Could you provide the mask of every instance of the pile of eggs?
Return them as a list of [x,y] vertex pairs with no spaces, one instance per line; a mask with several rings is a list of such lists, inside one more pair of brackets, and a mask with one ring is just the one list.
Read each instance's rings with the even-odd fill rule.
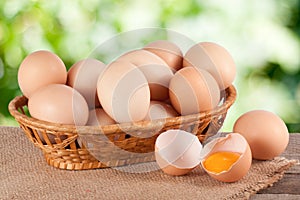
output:
[[[132,50],[121,55],[111,62],[106,64],[96,59],[88,58],[76,63],[67,71],[63,61],[56,54],[44,50],[33,52],[24,59],[20,66],[18,73],[18,82],[23,95],[28,98],[28,109],[31,116],[38,119],[54,123],[84,126],[104,125],[166,118],[192,114],[210,110],[216,107],[219,103],[224,90],[233,83],[236,73],[236,69],[233,59],[225,48],[217,44],[209,42],[201,42],[191,47],[184,55],[177,45],[169,41],[153,41],[141,49]],[[233,131],[225,136],[216,138],[203,146],[195,135],[181,130],[169,130],[159,135],[155,144],[155,155],[157,163],[164,172],[171,175],[185,175],[199,165],[212,177],[220,181],[229,182],[237,181],[245,176],[250,168],[253,159],[267,160],[279,155],[284,151],[288,143],[289,137],[287,128],[282,120],[270,111],[256,110],[243,114],[235,123]]]
[[21,63],[18,73],[18,80],[21,91],[28,99],[28,108],[32,117],[45,121],[62,124],[89,125],[106,125],[118,123],[135,122],[143,120],[151,120],[193,114],[210,110],[216,107],[220,100],[222,91],[232,84],[235,76],[235,65],[231,56],[226,49],[217,44],[209,42],[203,42],[193,46],[183,55],[182,51],[176,44],[169,41],[160,40],[149,43],[142,48],[126,52],[107,64],[95,59],[90,58],[82,60],[76,63],[67,71],[63,61],[54,53],[47,51],[37,51],[30,54]]

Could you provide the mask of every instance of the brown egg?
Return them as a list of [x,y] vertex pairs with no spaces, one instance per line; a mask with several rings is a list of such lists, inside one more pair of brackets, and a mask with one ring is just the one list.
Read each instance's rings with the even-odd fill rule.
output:
[[168,99],[169,95],[168,92],[168,88],[170,80],[173,76],[173,72],[172,71],[168,66],[161,58],[154,54],[148,51],[144,50],[135,50],[127,53],[119,57],[117,60],[125,61],[130,62],[139,67],[139,68],[144,74],[149,84],[151,97],[151,100],[164,100]]
[[94,109],[90,110],[89,114],[89,118],[87,124],[85,124],[91,126],[108,125],[115,124],[116,122],[101,108],[96,108],[98,109]]
[[156,161],[158,165],[166,174],[173,175],[182,175],[186,174],[191,171],[197,166],[199,165],[200,161],[200,155],[202,148],[202,146],[197,136],[185,131],[176,129],[178,130],[169,130],[160,134],[156,140],[155,145],[155,155]]
[[49,51],[41,50],[42,51],[37,51],[30,54],[23,60],[19,68],[18,73],[18,80],[19,86],[22,92],[26,97],[31,97],[29,96],[38,89],[44,86],[51,84],[65,84],[67,79],[67,73],[66,68],[62,60],[55,54]]
[[97,95],[97,81],[99,76],[104,70],[106,66],[105,64],[95,59],[89,58],[88,58],[75,63],[76,64],[72,65],[68,72],[68,77],[67,84],[77,90],[86,100],[90,108],[94,108],[100,106],[100,104]]
[[234,125],[233,131],[239,133],[245,137],[249,144],[251,149],[253,158],[261,160],[265,160],[272,159],[277,156],[281,154],[286,148],[288,144],[289,140],[289,135],[288,130],[283,120],[273,113],[268,111],[260,110],[254,110],[244,114],[238,118]]
[[220,99],[220,90],[216,81],[207,71],[199,69],[192,67],[185,67],[178,71],[170,81],[169,90],[170,100],[172,104],[176,111],[182,115],[188,115],[210,110],[216,107]]
[[225,137],[217,138],[213,140],[205,145],[201,152],[201,164],[205,171],[213,178],[220,181],[225,182],[234,182],[239,180],[243,178],[248,172],[251,166],[252,161],[251,152],[249,145],[246,140],[243,136],[237,133],[230,133]]
[[235,63],[232,57],[227,50],[223,47],[217,44],[210,42],[202,42],[195,45],[190,48],[186,53],[184,57],[183,66],[193,66],[197,68],[207,70],[217,81],[221,90],[226,88],[231,85],[234,80],[236,73],[236,68]]
[[117,58],[119,60],[130,62],[137,66],[148,65],[167,65],[167,63],[162,59],[158,56],[146,50],[140,49],[136,49],[138,50],[133,50],[126,53]]
[[98,80],[97,89],[99,100],[102,106],[106,113],[116,121],[120,123],[125,122],[134,122],[139,121],[144,119],[148,111],[150,103],[150,91],[148,83],[144,75],[138,67],[131,63],[126,61],[116,61],[109,64],[108,66],[101,75]]
[[181,49],[174,43],[166,40],[157,40],[146,45],[143,49],[144,49],[151,52],[155,54],[164,60],[172,70],[174,72],[175,72],[182,68],[183,57]]
[[87,103],[82,95],[74,89],[68,86],[60,84],[52,84],[46,86],[39,89],[30,96],[28,103],[28,108],[31,116],[38,119],[50,122],[64,124],[74,124],[80,126],[85,125],[88,119],[89,112]]
[[145,120],[151,120],[167,118],[175,117],[179,115],[174,109],[172,106],[167,104],[163,102],[157,101],[151,101],[150,104],[149,110],[146,116]]

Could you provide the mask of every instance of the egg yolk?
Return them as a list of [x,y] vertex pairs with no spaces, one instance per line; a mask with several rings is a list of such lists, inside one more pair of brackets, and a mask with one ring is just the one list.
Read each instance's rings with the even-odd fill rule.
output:
[[206,169],[211,172],[218,173],[223,172],[221,171],[226,171],[239,159],[240,155],[239,153],[231,152],[217,152],[212,154],[203,162],[205,169]]

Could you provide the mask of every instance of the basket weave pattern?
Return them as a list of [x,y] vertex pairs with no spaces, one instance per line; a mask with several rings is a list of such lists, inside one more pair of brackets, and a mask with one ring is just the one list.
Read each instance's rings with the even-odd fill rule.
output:
[[131,164],[152,161],[154,160],[154,147],[155,141],[159,134],[170,129],[181,129],[196,134],[200,141],[204,141],[208,137],[214,135],[221,127],[225,119],[228,110],[234,102],[236,98],[236,91],[234,86],[229,86],[224,93],[226,99],[223,103],[213,110],[196,114],[171,118],[148,121],[142,121],[134,123],[129,123],[100,126],[78,126],[52,123],[43,121],[30,117],[26,112],[28,101],[26,97],[22,96],[15,97],[9,104],[9,110],[11,114],[20,125],[29,139],[38,147],[42,150],[48,164],[56,168],[72,170],[92,169],[126,165]]

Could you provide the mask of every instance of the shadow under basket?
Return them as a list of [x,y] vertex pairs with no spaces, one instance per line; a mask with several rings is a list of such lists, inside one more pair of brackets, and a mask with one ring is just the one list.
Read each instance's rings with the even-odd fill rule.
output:
[[128,123],[100,126],[78,126],[52,123],[43,121],[30,117],[27,111],[27,105],[28,101],[25,96],[17,96],[9,103],[9,110],[11,114],[20,125],[31,142],[32,142],[43,151],[46,160],[49,165],[60,169],[75,170],[92,169],[121,166],[152,161],[155,161],[154,150],[155,141],[159,134],[167,130],[174,129],[181,129],[195,134],[202,143],[207,138],[216,134],[221,127],[225,119],[228,110],[234,102],[236,98],[236,91],[233,84],[222,93],[223,98],[217,107],[213,110],[196,114],[171,118],[148,121],[143,121],[132,123]]

